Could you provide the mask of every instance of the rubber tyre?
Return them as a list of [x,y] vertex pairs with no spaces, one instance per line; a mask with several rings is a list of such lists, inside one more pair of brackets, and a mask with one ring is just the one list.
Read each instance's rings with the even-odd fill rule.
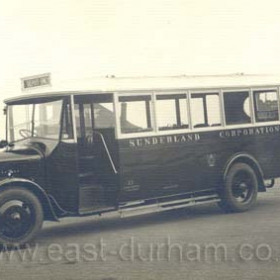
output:
[[[257,198],[258,188],[258,180],[256,175],[253,169],[248,165],[244,163],[237,163],[232,166],[226,176],[225,181],[224,187],[222,189],[220,194],[221,200],[218,204],[225,212],[243,212],[248,210],[254,206],[256,202]],[[237,178],[242,177],[244,179],[238,179],[242,181],[239,185],[243,184],[248,186],[248,193],[244,199],[244,201],[238,201],[236,195],[234,195],[237,179]]]
[[0,192],[0,211],[2,206],[4,207],[4,205],[14,201],[20,201],[29,206],[30,211],[32,214],[32,222],[30,222],[30,227],[28,224],[26,231],[22,236],[14,237],[9,237],[5,236],[1,230],[1,223],[0,228],[0,244],[5,247],[10,248],[20,247],[32,241],[35,236],[41,228],[43,223],[44,217],[42,206],[38,198],[33,193],[28,190],[18,187],[10,187]]

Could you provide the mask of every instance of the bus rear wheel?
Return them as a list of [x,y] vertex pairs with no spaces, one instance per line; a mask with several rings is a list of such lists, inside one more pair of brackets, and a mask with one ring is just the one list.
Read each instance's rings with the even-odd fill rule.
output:
[[41,229],[43,221],[43,210],[40,202],[36,196],[28,190],[17,187],[13,187],[0,191],[0,244],[5,246],[9,248],[14,248],[25,244],[31,241],[39,230]]
[[220,207],[227,212],[243,212],[248,210],[253,207],[256,202],[258,190],[258,180],[256,175],[253,169],[248,165],[244,163],[237,163],[232,166],[229,171],[226,177],[224,186],[221,191],[221,200],[219,203]]

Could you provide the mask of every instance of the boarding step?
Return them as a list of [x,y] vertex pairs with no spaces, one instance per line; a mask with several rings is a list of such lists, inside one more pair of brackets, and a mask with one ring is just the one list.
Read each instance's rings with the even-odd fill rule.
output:
[[147,204],[147,202],[143,201],[139,201],[125,204],[119,208],[119,212],[122,217],[127,217],[140,215],[169,210],[183,208],[191,206],[204,204],[212,202],[219,202],[220,200],[218,194],[210,194],[212,195],[194,196],[171,201],[165,201],[155,200],[155,203],[151,203]]
[[84,184],[79,187],[79,210],[80,214],[87,212],[92,211],[101,207],[104,203],[104,193],[103,195],[104,190],[103,186],[100,184]]

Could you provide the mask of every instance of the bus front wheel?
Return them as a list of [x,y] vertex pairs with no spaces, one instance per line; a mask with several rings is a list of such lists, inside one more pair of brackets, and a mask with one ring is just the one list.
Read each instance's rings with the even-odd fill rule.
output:
[[258,190],[258,180],[256,175],[253,169],[248,165],[244,163],[235,163],[230,169],[225,179],[224,185],[221,191],[221,200],[219,203],[220,207],[227,212],[244,212],[253,207],[256,202]]
[[41,229],[43,221],[43,211],[42,206],[38,198],[31,192],[25,189],[18,187],[11,187],[4,190],[0,191],[0,244],[6,246],[10,248],[21,246],[31,241],[38,231]]

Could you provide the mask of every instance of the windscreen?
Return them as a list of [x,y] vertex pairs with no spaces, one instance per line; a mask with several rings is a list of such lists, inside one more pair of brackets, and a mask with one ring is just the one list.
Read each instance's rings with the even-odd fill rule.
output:
[[22,104],[12,105],[8,107],[8,127],[9,141],[11,142],[18,141],[23,139],[37,137],[49,139],[59,139],[60,133],[61,114],[62,108],[63,100],[57,100],[55,101],[32,104]]

